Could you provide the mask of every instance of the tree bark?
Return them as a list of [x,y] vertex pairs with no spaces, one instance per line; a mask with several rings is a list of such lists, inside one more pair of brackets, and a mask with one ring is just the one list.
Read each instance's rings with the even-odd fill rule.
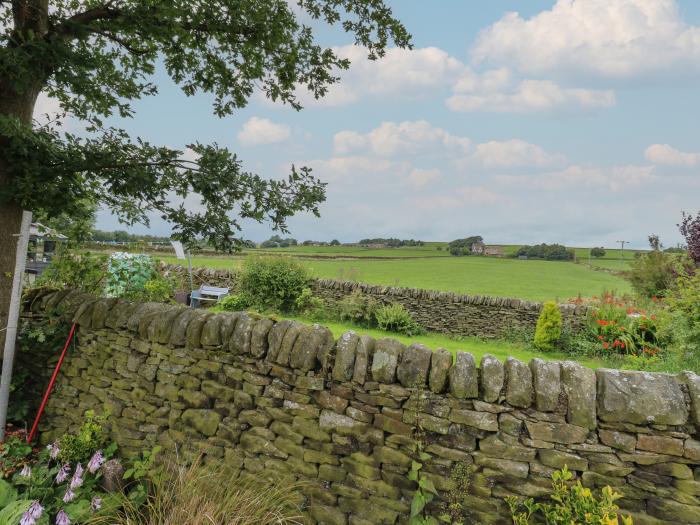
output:
[[[19,203],[10,200],[0,204],[0,330],[4,330],[7,325],[7,318],[10,300],[18,239],[17,235],[20,231],[22,208]],[[39,90],[38,88],[24,91],[20,93],[3,83],[3,79],[0,78],[0,115],[18,118],[24,124],[31,125],[34,108]],[[6,186],[12,183],[12,175],[3,154],[4,149],[7,148],[7,140],[0,136],[0,187]],[[5,340],[3,335],[0,341]]]

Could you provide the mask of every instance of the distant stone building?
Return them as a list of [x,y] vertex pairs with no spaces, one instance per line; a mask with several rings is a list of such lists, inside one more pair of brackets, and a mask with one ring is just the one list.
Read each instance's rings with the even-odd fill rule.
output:
[[503,247],[499,246],[486,246],[484,250],[483,254],[488,256],[501,257],[505,256],[505,253]]
[[30,225],[30,237],[27,257],[26,272],[28,275],[28,282],[33,282],[44,270],[50,263],[52,259],[56,254],[61,243],[69,240],[66,236],[55,231],[37,222]]

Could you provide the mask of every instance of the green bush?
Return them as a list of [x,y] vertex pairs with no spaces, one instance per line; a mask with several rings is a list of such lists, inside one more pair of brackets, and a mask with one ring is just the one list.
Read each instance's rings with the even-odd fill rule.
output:
[[338,304],[338,315],[341,321],[348,321],[352,323],[367,327],[371,327],[376,325],[375,313],[379,305],[377,300],[360,292],[359,290],[355,290],[349,295],[340,300]]
[[107,419],[103,416],[97,416],[91,409],[85,413],[85,420],[79,429],[76,434],[65,434],[59,439],[57,443],[60,450],[59,455],[60,460],[67,463],[76,462],[86,462],[96,450],[102,450],[106,444],[107,440],[106,432],[103,425]]
[[673,338],[683,351],[691,350],[695,355],[700,354],[700,273],[693,276],[678,278],[677,288],[668,298],[670,314],[670,329]]
[[145,302],[157,302],[164,303],[171,302],[175,293],[176,283],[174,279],[164,277],[155,271],[152,277],[144,283],[142,288],[127,290],[123,297],[134,301]]
[[301,314],[316,320],[326,319],[333,316],[328,316],[327,308],[322,298],[314,296],[310,288],[305,288],[295,302],[295,310]]
[[247,295],[247,294],[239,292],[239,293],[230,294],[222,298],[216,305],[217,309],[234,312],[238,311],[242,311],[250,307],[252,301]]
[[[553,503],[537,503],[532,499],[522,500],[516,497],[505,497],[506,501],[510,509],[514,525],[528,525],[538,523],[544,523],[548,525],[569,525],[573,524],[590,525],[619,525],[618,515],[619,507],[614,502],[623,496],[615,491],[609,486],[604,487],[601,492],[601,496],[598,500],[589,488],[583,487],[579,479],[571,486],[572,473],[565,467],[560,471],[556,471],[552,476],[552,486],[553,492],[551,496]],[[620,516],[623,525],[633,525],[631,517]]]
[[540,350],[547,351],[553,350],[561,338],[562,326],[562,318],[561,313],[557,305],[554,301],[549,301],[544,303],[543,307],[537,322],[533,343],[535,347]]
[[47,286],[51,287],[79,289],[89,293],[101,295],[106,276],[107,257],[103,255],[93,255],[89,253],[78,254],[66,251],[59,256],[54,258],[36,282],[36,286]]
[[606,250],[602,247],[595,247],[590,250],[590,254],[592,257],[599,258],[605,256],[606,252]]
[[426,331],[414,320],[402,304],[395,303],[388,305],[384,305],[377,308],[374,315],[376,319],[377,327],[382,330],[400,333],[410,336],[423,334]]
[[665,252],[657,251],[652,251],[635,258],[630,264],[630,269],[626,272],[626,276],[631,283],[633,288],[639,295],[649,298],[654,296],[659,297],[665,296],[669,290],[674,284],[676,273],[676,256]]
[[244,262],[240,277],[238,291],[250,299],[250,306],[261,311],[271,310],[283,312],[289,312],[294,310],[296,302],[308,285],[309,275],[305,267],[294,259],[285,257],[248,257]]

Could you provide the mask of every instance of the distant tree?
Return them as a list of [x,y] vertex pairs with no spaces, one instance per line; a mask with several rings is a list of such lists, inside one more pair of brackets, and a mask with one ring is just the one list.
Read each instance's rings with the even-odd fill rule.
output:
[[648,236],[648,241],[650,246],[653,251],[660,251],[663,247],[663,245],[660,240],[659,236],[655,234],[652,234]]
[[448,249],[451,255],[456,256],[468,256],[472,254],[472,246],[477,243],[483,243],[483,237],[478,235],[461,239],[457,239],[452,241],[448,244]]
[[337,246],[341,244],[337,239],[333,239],[330,243],[331,246]]
[[688,254],[695,263],[696,265],[700,265],[700,212],[695,216],[682,212],[682,221],[678,226],[681,233],[684,237],[688,248]]
[[595,247],[590,250],[590,254],[592,257],[599,258],[605,256],[606,252],[605,248],[601,247]]
[[573,260],[575,256],[574,251],[568,249],[564,246],[560,244],[548,244],[542,243],[542,244],[531,246],[523,246],[519,248],[515,255],[517,257],[525,256],[530,259],[561,260]]

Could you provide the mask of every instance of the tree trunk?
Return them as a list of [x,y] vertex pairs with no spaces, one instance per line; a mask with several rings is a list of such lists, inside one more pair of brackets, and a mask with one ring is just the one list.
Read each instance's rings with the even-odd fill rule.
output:
[[[14,201],[7,201],[0,204],[0,331],[7,327],[7,318],[11,293],[16,254],[16,250],[22,215],[22,207]],[[0,78],[0,115],[18,118],[23,124],[31,125],[33,113],[39,90],[38,88],[18,93],[3,83],[3,79]],[[7,146],[7,140],[0,136],[0,187],[7,186],[12,182],[10,168],[5,159],[4,150]],[[0,342],[4,341],[4,337],[1,337]]]

